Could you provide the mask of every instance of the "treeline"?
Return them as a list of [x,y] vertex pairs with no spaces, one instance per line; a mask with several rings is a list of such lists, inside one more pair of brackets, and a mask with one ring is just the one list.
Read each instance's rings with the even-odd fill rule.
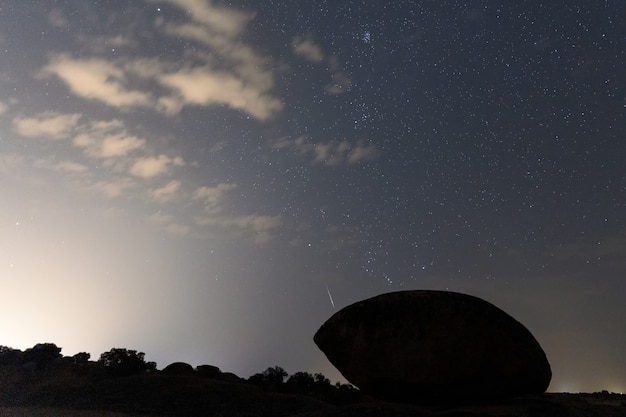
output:
[[61,384],[71,380],[74,385],[115,378],[146,376],[173,377],[191,377],[199,379],[208,379],[225,382],[246,384],[256,386],[267,392],[303,395],[333,404],[347,404],[361,402],[363,398],[359,391],[350,384],[333,383],[321,373],[297,372],[291,375],[279,366],[270,367],[245,379],[228,372],[222,372],[218,367],[210,365],[202,365],[195,367],[183,362],[174,362],[159,371],[156,362],[146,361],[144,352],[123,348],[114,348],[101,354],[96,361],[91,360],[91,355],[84,351],[71,356],[61,355],[62,348],[53,343],[40,343],[23,351],[6,346],[0,346],[0,383],[20,383],[24,385],[30,385],[38,379],[57,379]]
[[102,353],[98,361],[90,361],[91,355],[86,352],[81,352],[71,356],[65,356],[61,355],[62,348],[53,343],[40,343],[23,351],[6,346],[0,346],[0,367],[20,368],[24,371],[34,373],[63,368],[85,369],[90,368],[94,370],[99,369],[112,376],[124,376],[142,373],[156,372],[156,362],[145,362],[145,353],[121,348],[114,348],[107,352]]

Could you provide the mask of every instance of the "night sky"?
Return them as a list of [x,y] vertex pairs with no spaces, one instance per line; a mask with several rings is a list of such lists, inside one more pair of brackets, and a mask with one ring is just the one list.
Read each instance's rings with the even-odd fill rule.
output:
[[114,346],[140,350],[161,369],[173,361],[214,365],[245,378],[276,364],[289,372],[322,372],[334,381],[341,377],[311,340],[314,333],[337,309],[380,293],[413,289],[442,289],[477,295],[497,305],[527,326],[543,346],[554,370],[550,391],[626,391],[626,3],[622,0],[566,1],[406,1],[176,0],[42,1],[5,0],[0,3],[0,344],[24,349],[41,342],[55,342],[66,356],[87,350],[94,360]]

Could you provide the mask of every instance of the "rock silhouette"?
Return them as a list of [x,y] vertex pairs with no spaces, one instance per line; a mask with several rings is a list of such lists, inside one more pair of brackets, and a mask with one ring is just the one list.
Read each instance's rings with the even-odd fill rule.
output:
[[544,393],[551,379],[551,369],[545,354],[537,341],[523,325],[503,311],[480,298],[453,292],[419,290],[388,293],[353,304],[339,311],[323,324],[314,337],[315,342],[348,381],[360,388],[365,393],[386,400],[427,404],[477,402],[498,398]]
[[194,374],[194,368],[190,364],[183,362],[173,362],[164,368],[160,374],[174,376],[172,375],[181,376],[189,376]]

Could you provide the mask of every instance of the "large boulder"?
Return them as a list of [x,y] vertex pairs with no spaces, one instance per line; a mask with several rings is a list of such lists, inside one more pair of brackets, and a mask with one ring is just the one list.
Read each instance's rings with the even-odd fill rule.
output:
[[194,368],[190,364],[183,362],[173,362],[164,368],[161,372],[162,375],[175,376],[189,376],[194,375]]
[[551,369],[545,354],[537,341],[523,325],[500,309],[480,298],[453,292],[420,290],[388,293],[350,305],[333,315],[315,334],[314,341],[345,378],[365,393],[385,400],[420,403],[439,403],[484,401],[490,399],[543,393],[548,387],[551,377]]

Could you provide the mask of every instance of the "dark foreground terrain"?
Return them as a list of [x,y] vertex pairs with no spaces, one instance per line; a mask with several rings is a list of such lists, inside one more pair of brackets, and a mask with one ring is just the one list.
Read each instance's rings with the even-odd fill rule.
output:
[[21,383],[9,385],[3,384],[0,388],[0,417],[36,416],[57,417],[116,417],[149,416],[156,417],[181,416],[264,416],[279,417],[283,416],[316,417],[328,416],[343,417],[376,417],[383,416],[412,417],[425,416],[458,417],[487,416],[510,417],[518,416],[569,417],[626,417],[626,395],[606,393],[586,394],[546,394],[534,397],[513,399],[494,403],[467,406],[429,407],[381,402],[356,394],[352,395],[352,402],[341,405],[303,394],[294,394],[270,391],[244,381],[234,382],[191,376],[169,376],[153,374],[101,379],[89,381],[79,377],[47,378],[39,376],[35,379],[26,380],[21,377]]

